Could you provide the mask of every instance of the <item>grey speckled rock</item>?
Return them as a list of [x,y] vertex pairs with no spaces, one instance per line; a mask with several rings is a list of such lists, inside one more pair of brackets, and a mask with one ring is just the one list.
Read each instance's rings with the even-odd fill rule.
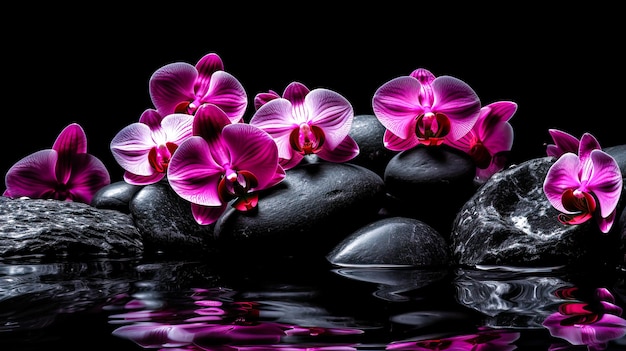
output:
[[451,239],[453,257],[459,264],[471,266],[482,265],[537,266],[584,265],[601,264],[605,260],[612,260],[618,256],[619,241],[616,234],[606,235],[602,234],[593,220],[576,226],[562,225],[557,219],[558,211],[551,206],[543,191],[543,182],[548,170],[555,160],[547,157],[527,161],[521,164],[504,170],[496,174],[484,184],[459,212],[453,224]]
[[357,230],[338,245],[327,255],[327,260],[332,264],[340,266],[378,266],[383,267],[398,266],[421,267],[438,267],[450,265],[448,246],[445,240],[435,229],[416,219],[399,217],[389,217],[369,224]]
[[146,254],[186,255],[202,253],[211,249],[210,244],[205,241],[212,238],[214,224],[208,225],[199,225],[192,216],[190,203],[178,196],[164,180],[157,183],[145,186],[135,194],[130,204],[130,211],[136,226],[142,235]]
[[85,256],[132,257],[143,253],[143,245],[140,234],[135,227],[130,216],[119,211],[98,209],[83,203],[36,199],[12,199],[5,197],[0,197],[0,257],[35,255],[80,257]]
[[256,211],[239,212],[230,207],[216,223],[215,234],[220,242],[238,252],[244,249],[267,256],[272,252],[277,252],[283,255],[296,255],[300,256],[327,252],[350,233],[361,226],[376,219],[385,193],[382,178],[372,171],[364,167],[348,163],[336,163],[320,162],[299,165],[287,171],[285,179],[279,184],[259,194],[259,200]]

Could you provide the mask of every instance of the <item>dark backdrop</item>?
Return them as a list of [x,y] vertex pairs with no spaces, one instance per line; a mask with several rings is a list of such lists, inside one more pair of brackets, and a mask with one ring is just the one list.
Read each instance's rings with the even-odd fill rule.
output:
[[4,15],[15,18],[10,24],[6,18],[2,26],[4,66],[2,104],[3,136],[1,142],[0,174],[4,175],[10,166],[26,155],[51,146],[59,132],[69,123],[79,122],[87,134],[89,151],[106,164],[114,181],[121,180],[122,171],[112,158],[109,148],[110,139],[124,126],[137,121],[142,111],[152,106],[148,94],[148,79],[156,69],[171,62],[184,61],[193,64],[206,53],[215,52],[222,57],[226,70],[239,79],[247,91],[249,99],[247,117],[253,113],[252,99],[256,93],[272,89],[282,93],[286,85],[296,80],[311,88],[326,87],[344,95],[353,105],[356,114],[371,114],[371,99],[376,89],[385,82],[420,67],[427,68],[436,75],[452,75],[465,81],[475,89],[484,104],[500,100],[513,100],[520,106],[511,121],[515,131],[511,163],[545,155],[545,143],[550,142],[548,127],[561,129],[578,137],[584,132],[592,132],[604,147],[626,143],[623,131],[624,111],[624,25],[616,8],[523,9],[489,9],[470,11],[449,6],[431,12],[393,7],[351,8],[342,12],[329,6],[287,13],[275,5],[265,4],[271,11],[242,14],[236,11],[202,11],[192,8],[166,8],[160,14],[134,13],[102,8],[75,14],[52,8]]

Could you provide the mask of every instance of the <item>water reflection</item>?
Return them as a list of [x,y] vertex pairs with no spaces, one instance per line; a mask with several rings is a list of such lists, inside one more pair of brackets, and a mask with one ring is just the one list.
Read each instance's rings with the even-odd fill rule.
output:
[[569,272],[557,269],[512,271],[499,266],[487,269],[426,270],[402,268],[348,267],[325,267],[318,262],[271,264],[263,263],[230,265],[221,261],[97,260],[81,262],[48,262],[33,258],[12,261],[0,260],[0,350],[39,350],[45,348],[80,349],[93,345],[94,340],[108,349],[208,350],[217,351],[252,350],[493,350],[614,350],[626,346],[626,323],[623,316],[624,274],[618,279],[587,272]]

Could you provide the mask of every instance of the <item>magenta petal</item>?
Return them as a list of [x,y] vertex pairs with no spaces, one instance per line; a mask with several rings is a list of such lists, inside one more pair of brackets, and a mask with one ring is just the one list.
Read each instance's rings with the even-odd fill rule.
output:
[[193,89],[198,73],[194,66],[183,62],[176,62],[164,66],[156,70],[152,75],[149,81],[149,94],[153,104],[160,113],[164,116],[175,112],[176,106],[185,101],[189,102],[194,101],[195,97]]
[[167,137],[167,142],[173,143],[179,145],[186,139],[192,135],[192,125],[194,118],[192,115],[184,114],[172,114],[163,118],[161,125],[162,129],[165,133]]
[[284,158],[279,158],[279,163],[281,167],[285,170],[291,169],[292,168],[296,166],[301,162],[304,157],[303,155],[295,152],[293,152],[291,156],[292,157]]
[[110,176],[104,164],[97,158],[89,154],[80,154],[73,157],[72,164],[71,175],[65,186],[70,193],[72,200],[89,204],[96,192],[106,185],[110,184]]
[[163,117],[157,110],[149,108],[149,109],[144,110],[142,114],[139,119],[139,122],[147,125],[152,129],[156,128],[160,128]]
[[310,125],[315,125],[321,128],[325,134],[325,146],[331,150],[336,148],[344,139],[349,133],[354,115],[353,109],[349,101],[339,94],[333,91],[325,89],[314,89],[305,97],[305,108],[308,112],[308,121]]
[[249,124],[260,128],[269,133],[277,145],[279,158],[290,159],[293,151],[289,140],[292,130],[299,127],[299,122],[295,120],[292,111],[292,105],[290,101],[283,98],[279,98],[270,101],[259,108],[251,118]]
[[253,190],[260,190],[265,188],[275,181],[276,173],[276,165],[278,165],[278,153],[276,144],[269,134],[261,129],[249,124],[238,123],[225,126],[222,132],[222,136],[225,142],[229,147],[231,159],[231,165],[234,169],[241,170],[246,170],[254,174],[258,182],[258,186]]
[[546,150],[548,156],[555,157],[559,157],[563,154],[567,152],[571,152],[577,154],[579,147],[579,140],[573,136],[567,133],[560,130],[554,129],[549,129],[548,131],[552,138],[555,144],[549,144]]
[[167,175],[170,185],[175,192],[184,199],[190,202],[206,206],[221,206],[222,202],[219,196],[218,189],[219,182],[224,171],[222,167],[215,162],[212,158],[206,142],[202,137],[196,136],[192,136],[183,142],[173,154],[168,167]]
[[592,345],[602,343],[621,338],[626,335],[626,321],[620,317],[610,314],[605,314],[597,322],[590,324],[581,324],[570,326],[565,326],[561,324],[563,320],[570,317],[559,313],[555,313],[550,315],[544,320],[543,324],[549,331],[552,336],[558,337],[563,339],[574,345]]
[[125,182],[129,184],[136,185],[147,185],[156,183],[165,177],[165,173],[158,172],[154,172],[153,174],[146,176],[137,175],[130,172],[126,171],[123,176]]
[[613,157],[598,149],[594,149],[590,155],[590,161],[593,165],[593,170],[588,179],[584,177],[580,180],[587,183],[587,188],[597,197],[600,207],[600,213],[602,217],[608,217],[616,208],[619,201],[622,189],[623,178],[619,166]]
[[225,112],[233,123],[237,123],[241,121],[247,107],[247,95],[243,86],[234,76],[224,71],[218,71],[213,74],[207,90],[203,92],[198,91],[201,103],[211,103],[216,105]]
[[224,203],[219,206],[212,207],[204,206],[193,203],[192,202],[191,207],[192,213],[195,220],[198,224],[204,225],[208,225],[213,223],[218,220],[220,216],[224,213],[227,207],[227,203]]
[[566,153],[556,160],[556,162],[551,166],[546,175],[543,186],[544,192],[550,203],[559,211],[565,213],[571,213],[570,211],[566,210],[561,202],[562,195],[566,189],[577,189],[580,185],[578,177],[578,172],[580,165],[579,160],[577,155],[572,153]]
[[57,159],[57,152],[51,149],[39,151],[25,157],[14,164],[8,171],[5,178],[6,191],[14,198],[22,197],[39,198],[44,198],[49,194],[54,191],[57,183],[55,172],[55,167]]
[[53,145],[52,149],[57,151],[60,154],[78,154],[87,152],[87,139],[85,133],[83,129],[80,125],[76,123],[72,123],[63,129],[55,141]]
[[299,82],[291,82],[285,89],[283,94],[283,98],[288,99],[294,106],[299,106],[303,104],[306,97],[310,91],[305,85]]
[[150,127],[142,123],[133,123],[120,131],[115,135],[110,144],[110,148],[114,158],[123,169],[132,173],[143,176],[151,176],[155,171],[149,162],[148,155],[150,151],[153,147],[157,146],[155,142],[152,138]]
[[317,152],[317,156],[327,161],[340,163],[349,161],[356,157],[359,153],[359,148],[356,142],[350,136],[346,136],[343,142],[338,145],[335,149],[331,150],[327,148],[322,148],[318,154]]
[[490,129],[483,130],[479,137],[485,147],[492,156],[498,153],[511,150],[514,139],[514,134],[513,127],[507,122],[492,125]]
[[204,56],[199,60],[195,66],[198,72],[198,76],[194,86],[194,92],[203,92],[207,91],[211,80],[212,75],[216,72],[224,70],[224,65],[222,59],[215,53],[209,53]]
[[434,95],[433,105],[430,110],[445,114],[449,119],[451,125],[450,138],[457,139],[463,136],[471,130],[479,116],[481,105],[479,98],[472,88],[467,84],[461,80],[450,76],[439,76],[432,83],[432,87]]
[[586,158],[590,155],[591,151],[597,149],[601,149],[600,145],[595,137],[589,133],[584,133],[580,140],[578,152],[579,157],[581,160],[581,162],[584,162]]
[[402,151],[410,149],[418,145],[419,141],[415,135],[415,134],[410,135],[408,139],[402,139],[395,135],[390,130],[386,130],[383,137],[383,143],[386,148],[393,151]]
[[280,98],[280,95],[274,91],[272,90],[267,91],[269,92],[262,93],[258,93],[254,98],[254,102],[253,100],[255,110],[257,110],[263,105],[268,102],[277,98]]
[[373,97],[372,104],[374,113],[384,127],[402,139],[408,139],[415,131],[415,119],[424,112],[424,108],[419,104],[420,99],[419,96],[421,85],[417,79],[407,76],[396,78],[384,84],[378,88]]

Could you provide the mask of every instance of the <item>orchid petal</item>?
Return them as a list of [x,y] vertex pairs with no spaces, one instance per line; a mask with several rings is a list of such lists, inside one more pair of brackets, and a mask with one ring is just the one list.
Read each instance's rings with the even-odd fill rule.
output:
[[394,151],[401,151],[411,149],[419,144],[419,140],[414,134],[408,138],[403,139],[394,134],[390,130],[386,129],[384,133],[383,140],[383,145],[388,149]]
[[317,154],[318,157],[327,161],[340,163],[349,161],[358,156],[359,152],[359,148],[355,140],[350,137],[351,136],[346,136],[342,142],[338,146],[331,150],[327,148],[322,148]]
[[605,314],[597,321],[591,324],[579,324],[570,326],[562,324],[562,321],[571,316],[555,313],[550,315],[544,320],[543,324],[549,331],[552,336],[561,338],[569,342],[574,345],[592,345],[606,342],[624,337],[626,334],[626,321],[620,317],[610,314]]
[[566,153],[557,159],[547,172],[543,186],[544,193],[551,204],[559,211],[565,213],[573,213],[567,210],[566,210],[561,201],[563,193],[568,189],[578,189],[580,183],[577,175],[580,165],[579,159],[577,155],[573,153]]
[[592,151],[596,149],[601,149],[600,144],[594,136],[589,133],[584,133],[580,140],[578,151],[578,156],[583,164],[587,158]]
[[163,117],[157,110],[149,108],[149,109],[144,110],[144,111],[140,117],[139,122],[145,124],[149,126],[151,130],[160,128]]
[[192,135],[192,125],[194,118],[192,115],[184,114],[172,114],[163,118],[161,125],[162,129],[167,136],[167,142],[170,142],[179,145],[186,139]]
[[450,137],[455,140],[462,137],[471,130],[479,116],[481,105],[479,98],[472,88],[466,83],[459,79],[448,76],[438,76],[432,83],[432,88],[434,95],[434,100],[431,109],[444,114],[449,118],[451,126]]
[[299,106],[303,104],[306,97],[310,91],[304,84],[297,82],[291,82],[285,89],[282,97],[288,100],[293,104],[291,105]]
[[86,135],[82,127],[76,123],[72,123],[64,128],[58,136],[53,145],[52,149],[56,151],[60,154],[81,154],[87,152],[87,140]]
[[305,107],[308,111],[308,121],[310,125],[315,125],[321,128],[324,132],[326,137],[325,141],[324,148],[334,149],[341,143],[348,134],[351,127],[354,114],[353,109],[349,101],[339,94],[329,89],[313,89],[305,98]]
[[196,136],[192,136],[184,141],[173,154],[168,167],[167,176],[171,187],[182,198],[193,203],[206,206],[221,206],[222,202],[219,196],[218,189],[218,185],[224,170],[221,165],[217,164],[213,159],[206,142],[202,137]]
[[153,174],[145,176],[137,175],[127,171],[125,171],[123,177],[124,181],[132,185],[137,185],[142,186],[156,183],[161,180],[165,177],[165,173],[161,172],[154,172]]
[[278,149],[278,153],[280,158],[290,159],[292,155],[293,150],[290,144],[290,134],[292,130],[298,128],[299,124],[294,119],[292,112],[292,105],[290,101],[283,98],[279,98],[268,102],[259,108],[249,121],[249,124],[254,125],[266,131],[274,140]]
[[236,170],[245,170],[254,174],[258,182],[258,186],[254,190],[260,190],[268,187],[271,182],[275,181],[276,173],[276,166],[278,163],[278,156],[277,147],[270,135],[261,129],[249,124],[238,123],[225,126],[222,132],[222,136],[225,143],[229,145],[231,164]]
[[211,104],[204,104],[197,111],[193,123],[193,135],[200,136],[206,141],[208,147],[211,151],[211,155],[217,164],[224,164],[230,162],[230,155],[228,149],[223,143],[221,135],[223,127],[232,123],[225,112],[215,105]]
[[263,105],[268,102],[277,98],[280,98],[280,95],[274,91],[272,90],[267,91],[269,92],[262,93],[258,93],[254,98],[254,102],[253,100],[255,110],[257,110]]
[[212,76],[215,72],[224,70],[224,65],[222,59],[215,53],[209,53],[204,56],[199,60],[195,66],[198,72],[198,76],[194,85],[194,92],[205,92],[209,90],[208,86],[209,86]]
[[198,224],[205,225],[211,224],[218,220],[220,216],[224,213],[227,207],[227,203],[224,203],[219,206],[203,206],[192,202],[191,207],[193,216],[195,220]]
[[98,159],[92,155],[88,154],[80,154],[74,156],[71,163],[72,167],[71,171],[71,175],[66,183],[67,188],[73,201],[81,202],[89,204],[96,192],[106,185],[110,184],[110,178],[107,170],[104,164]]
[[546,151],[548,156],[555,157],[559,157],[565,153],[570,152],[577,154],[579,147],[579,140],[573,136],[567,133],[560,130],[554,129],[549,129],[548,131],[552,138],[555,144],[551,144],[547,145]]
[[152,75],[149,81],[149,94],[152,102],[158,111],[163,115],[168,115],[175,112],[177,105],[184,101],[192,102],[195,98],[194,91],[194,84],[198,75],[197,69],[193,65],[182,62],[176,62],[164,66],[156,70]]
[[[596,196],[600,206],[600,215],[605,218],[615,211],[621,195],[623,179],[619,166],[613,157],[598,149],[591,151],[590,156],[593,172],[588,178],[587,189]],[[585,177],[580,180],[587,180]]]
[[[234,76],[224,71],[217,71],[212,76],[208,88],[200,98],[202,103],[211,103],[216,105],[225,112],[233,123],[237,123],[241,121],[245,112],[247,105],[247,95],[243,86]],[[198,94],[203,93],[199,91]]]
[[497,153],[505,151],[510,151],[512,148],[514,137],[514,131],[512,126],[508,123],[500,123],[491,126],[489,129],[483,129],[479,135],[479,138],[482,142],[483,146],[487,149],[492,156]]
[[137,122],[125,127],[115,135],[110,144],[110,148],[114,158],[121,167],[127,171],[140,176],[151,176],[155,171],[149,162],[148,155],[150,151],[156,144],[152,138],[152,134],[148,125]]
[[56,167],[55,169],[57,181],[64,183],[66,183],[71,175],[72,162],[74,155],[81,154],[85,154],[87,151],[87,140],[83,129],[78,123],[72,123],[64,128],[58,136],[53,145],[52,149],[56,151],[58,156]]
[[48,194],[54,191],[57,182],[55,172],[55,167],[57,159],[57,152],[51,149],[36,152],[23,158],[14,164],[8,171],[5,177],[5,184],[7,188],[7,192],[13,197],[46,198]]
[[292,152],[292,156],[285,158],[279,158],[279,163],[282,167],[283,169],[287,170],[292,168],[296,166],[301,162],[304,157],[304,155],[298,153]]
[[417,79],[407,76],[403,76],[391,80],[378,88],[373,97],[372,104],[374,113],[383,126],[401,139],[407,139],[413,135],[415,130],[416,117],[424,112],[424,108],[419,104],[419,100],[421,85]]

